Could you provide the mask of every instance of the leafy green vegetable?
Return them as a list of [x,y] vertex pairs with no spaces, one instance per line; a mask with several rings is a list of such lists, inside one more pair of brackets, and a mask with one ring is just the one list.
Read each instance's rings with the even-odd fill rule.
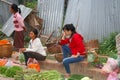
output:
[[26,2],[25,6],[26,4],[26,8],[27,7],[34,9],[37,4],[37,1],[33,1],[31,2]]
[[37,73],[29,74],[30,75],[26,74],[24,76],[24,80],[63,80],[63,78],[60,73],[55,70],[51,70],[49,71],[45,71],[41,73]]
[[[102,41],[99,47],[99,54],[106,55],[110,56],[108,55],[112,54],[116,54],[117,53],[116,46],[116,42],[115,38],[118,33],[117,32],[111,33],[109,37],[104,39],[103,42]],[[111,57],[112,57],[112,56],[111,55]]]
[[84,77],[86,76],[81,75],[77,75],[75,74],[73,75],[69,78],[67,79],[70,80],[80,80]]
[[35,70],[33,69],[25,69],[25,71],[24,69],[22,73],[21,70],[19,73],[19,70],[16,74],[15,76],[14,74],[14,79],[17,80],[28,80],[26,79],[31,80],[31,77],[29,77],[33,74],[39,73]]
[[19,56],[19,60],[21,63],[25,61],[25,59],[23,54],[22,52]]
[[0,66],[0,74],[5,74],[5,73],[8,68],[9,67],[4,66]]
[[14,77],[14,76],[18,71],[22,71],[23,69],[21,67],[17,66],[14,66],[10,67],[6,70],[5,75],[8,77]]

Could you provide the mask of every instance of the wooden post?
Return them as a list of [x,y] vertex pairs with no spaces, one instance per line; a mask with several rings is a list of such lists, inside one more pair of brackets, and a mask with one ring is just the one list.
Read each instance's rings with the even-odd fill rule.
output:
[[50,35],[46,41],[46,43],[49,41],[55,31],[55,29]]

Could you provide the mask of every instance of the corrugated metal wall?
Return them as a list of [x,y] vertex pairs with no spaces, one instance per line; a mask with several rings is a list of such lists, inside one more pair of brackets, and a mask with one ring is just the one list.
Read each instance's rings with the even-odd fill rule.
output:
[[56,30],[56,33],[58,33],[59,29],[57,28],[62,26],[63,15],[64,7],[64,0],[38,0],[38,5],[39,17],[41,17],[44,21],[44,26],[43,24],[44,30],[44,34],[49,34],[54,30]]
[[120,0],[69,0],[69,2],[66,15],[65,24],[68,23],[72,23],[77,27],[77,31],[83,35],[85,39],[85,40],[98,39],[101,41],[104,38],[102,37],[107,37],[112,32],[120,32]]
[[[5,3],[1,2],[1,0],[0,1],[0,24],[2,24],[2,25],[7,21],[11,14],[10,14],[9,10],[9,6]],[[12,3],[18,4],[18,0],[6,0]]]

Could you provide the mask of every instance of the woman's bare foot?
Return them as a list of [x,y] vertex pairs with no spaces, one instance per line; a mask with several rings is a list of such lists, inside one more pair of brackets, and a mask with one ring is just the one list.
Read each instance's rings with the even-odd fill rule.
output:
[[70,76],[71,75],[67,73],[63,76],[66,78],[69,78]]

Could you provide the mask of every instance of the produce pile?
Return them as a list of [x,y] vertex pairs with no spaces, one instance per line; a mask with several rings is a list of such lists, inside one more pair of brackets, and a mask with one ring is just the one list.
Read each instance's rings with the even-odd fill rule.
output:
[[[116,59],[117,57],[117,51],[116,46],[116,42],[115,38],[118,33],[116,32],[114,32],[110,34],[111,35],[105,38],[104,39],[100,44],[99,47],[98,54],[108,56]],[[104,58],[102,58],[98,60],[100,60],[100,62],[105,62],[108,60]]]
[[0,69],[0,74],[1,74],[6,77],[10,77],[15,79],[13,80],[64,80],[64,77],[60,74],[62,73],[60,73],[55,70],[51,70],[42,72],[38,72],[34,69],[29,69],[31,68],[23,70],[24,69],[19,66],[15,66],[9,67],[5,66],[1,66]]
[[102,41],[99,47],[99,54],[111,56],[113,57],[114,56],[112,55],[117,53],[116,46],[116,42],[115,38],[118,33],[117,32],[111,33],[110,36],[109,36],[103,40],[103,43]]
[[16,74],[14,77],[15,80],[64,80],[64,79],[61,75],[60,73],[55,70],[46,71],[42,72],[35,72],[37,71],[32,69],[28,69],[26,70],[21,73],[21,72]]
[[23,69],[21,67],[17,66],[8,67],[6,66],[0,66],[0,74],[1,74],[7,77],[12,77],[13,79],[14,75],[16,75],[17,72],[20,71],[18,72],[23,72]]

